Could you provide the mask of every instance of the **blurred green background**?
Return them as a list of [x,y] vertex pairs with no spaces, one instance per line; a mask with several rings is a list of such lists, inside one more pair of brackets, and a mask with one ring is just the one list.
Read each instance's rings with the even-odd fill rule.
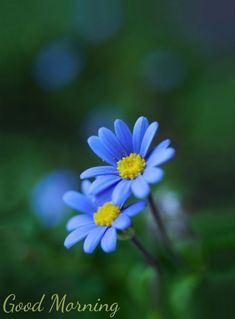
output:
[[[15,293],[19,301],[36,300],[43,294],[66,293],[71,299],[86,303],[95,303],[98,297],[104,302],[118,302],[121,308],[115,318],[178,319],[232,319],[234,314],[235,279],[234,152],[235,111],[233,42],[234,36],[234,3],[230,0],[129,1],[87,0],[14,1],[0,0],[0,177],[0,305],[8,294]],[[161,261],[163,270],[161,282],[157,282],[152,271],[128,241],[119,241],[117,251],[109,256],[98,250],[91,256],[84,254],[80,243],[68,251],[62,246],[66,235],[65,224],[72,212],[67,210],[61,201],[62,194],[69,189],[79,189],[79,173],[89,166],[100,163],[88,148],[86,141],[101,126],[112,127],[114,118],[122,118],[131,126],[140,115],[159,121],[160,127],[156,142],[169,137],[177,151],[175,158],[165,166],[166,174],[164,181],[154,187],[155,196],[173,243],[186,262],[182,269],[175,269],[157,242],[157,231],[151,225],[148,212],[135,218],[136,229],[146,245]],[[1,318],[77,318],[109,318],[109,313],[40,313],[3,314],[1,305]]]

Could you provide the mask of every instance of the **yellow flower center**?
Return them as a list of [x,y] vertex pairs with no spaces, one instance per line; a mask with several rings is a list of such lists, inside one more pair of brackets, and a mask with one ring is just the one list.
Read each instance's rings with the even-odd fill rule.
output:
[[146,163],[144,159],[139,155],[135,153],[132,153],[128,156],[123,158],[117,162],[117,168],[119,172],[119,175],[124,179],[133,179],[139,175],[144,170]]
[[98,208],[97,212],[94,215],[94,220],[97,225],[104,226],[111,226],[112,223],[117,217],[120,213],[120,209],[117,205],[116,207],[112,202],[106,202],[105,204]]

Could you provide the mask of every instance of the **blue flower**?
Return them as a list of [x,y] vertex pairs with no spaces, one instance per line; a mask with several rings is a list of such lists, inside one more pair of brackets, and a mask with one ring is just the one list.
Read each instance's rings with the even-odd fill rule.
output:
[[64,194],[63,199],[67,205],[76,210],[77,210],[83,213],[71,218],[67,224],[67,230],[72,232],[66,237],[64,244],[67,249],[83,239],[85,239],[83,247],[86,253],[92,253],[99,243],[101,243],[101,247],[106,253],[110,253],[116,249],[117,235],[117,230],[123,230],[131,226],[131,217],[132,217],[144,209],[146,205],[145,201],[140,201],[123,208],[123,201],[112,201],[110,192],[106,192],[99,196],[95,197],[90,195],[88,192],[90,185],[90,181],[84,181],[82,186],[83,194],[75,191],[69,191]]
[[132,134],[126,123],[121,120],[116,120],[114,123],[115,134],[110,130],[106,128],[100,128],[98,132],[98,136],[93,136],[88,139],[88,144],[96,155],[111,166],[103,166],[95,167],[85,170],[81,175],[81,179],[97,177],[90,187],[90,192],[96,195],[107,190],[113,189],[112,196],[112,201],[124,200],[133,193],[138,198],[144,198],[150,194],[150,185],[158,182],[163,178],[164,172],[159,166],[174,156],[175,150],[169,146],[171,141],[167,139],[158,144],[149,154],[149,148],[158,128],[158,123],[154,122],[150,124],[145,117],[141,117],[136,121]]

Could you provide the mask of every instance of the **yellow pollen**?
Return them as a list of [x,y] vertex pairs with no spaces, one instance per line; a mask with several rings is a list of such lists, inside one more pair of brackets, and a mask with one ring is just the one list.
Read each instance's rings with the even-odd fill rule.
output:
[[135,153],[132,153],[128,156],[123,158],[117,162],[117,168],[119,172],[119,175],[124,179],[133,179],[139,175],[144,170],[146,163],[144,159],[139,155]]
[[112,223],[117,217],[120,213],[120,209],[117,205],[116,207],[112,202],[106,202],[105,204],[98,208],[97,212],[94,215],[94,220],[97,225],[104,226],[111,226]]

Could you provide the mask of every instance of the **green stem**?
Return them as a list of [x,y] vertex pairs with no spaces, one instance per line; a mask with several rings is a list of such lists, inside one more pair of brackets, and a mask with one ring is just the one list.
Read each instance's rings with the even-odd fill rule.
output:
[[150,266],[153,267],[157,274],[158,275],[160,275],[161,270],[158,261],[147,251],[143,245],[138,239],[135,234],[134,236],[133,234],[133,238],[132,236],[131,240],[134,245],[141,253],[143,255]]
[[172,246],[171,242],[167,234],[165,226],[161,218],[160,214],[156,205],[151,194],[150,194],[148,198],[148,201],[153,217],[157,224],[160,231],[161,239],[162,242],[169,255],[178,267],[181,263],[179,257]]

